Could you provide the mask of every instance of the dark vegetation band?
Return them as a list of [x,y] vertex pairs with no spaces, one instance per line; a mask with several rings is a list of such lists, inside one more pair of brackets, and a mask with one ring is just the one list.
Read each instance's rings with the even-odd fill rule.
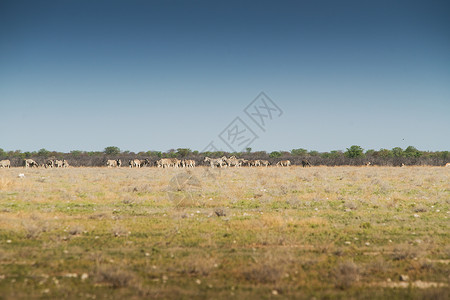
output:
[[226,152],[222,151],[208,152],[193,151],[187,148],[172,149],[165,152],[157,151],[138,152],[122,151],[119,147],[113,146],[107,147],[102,151],[86,151],[74,150],[67,153],[46,150],[42,149],[33,152],[11,151],[5,151],[0,148],[0,160],[9,159],[12,167],[23,166],[24,159],[32,159],[41,165],[50,159],[67,160],[70,165],[77,167],[84,166],[88,167],[105,166],[108,159],[120,159],[125,162],[136,158],[142,160],[146,159],[150,162],[149,166],[155,166],[156,161],[162,158],[173,158],[194,160],[197,165],[209,165],[203,161],[205,157],[217,158],[231,155],[248,160],[268,160],[272,166],[281,160],[289,160],[294,165],[301,165],[303,160],[307,160],[313,165],[335,166],[354,165],[365,165],[369,162],[373,165],[385,166],[418,165],[442,166],[450,161],[450,151],[421,151],[412,146],[403,149],[398,146],[392,149],[366,150],[359,146],[354,145],[343,151],[338,150],[327,152],[309,151],[302,148],[285,151],[274,151],[269,153],[264,151],[252,151],[251,147],[242,152]]

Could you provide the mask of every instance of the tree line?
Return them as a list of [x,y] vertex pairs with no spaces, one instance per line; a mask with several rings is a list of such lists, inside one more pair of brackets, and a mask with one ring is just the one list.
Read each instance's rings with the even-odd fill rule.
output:
[[273,166],[280,160],[290,160],[293,165],[300,165],[303,160],[307,160],[313,165],[337,166],[350,165],[364,165],[369,162],[373,165],[386,166],[415,165],[443,166],[450,161],[450,151],[421,151],[412,146],[406,148],[396,147],[391,149],[365,150],[357,145],[352,145],[344,151],[338,150],[326,152],[310,151],[300,148],[289,151],[275,151],[271,152],[261,151],[252,151],[251,147],[242,152],[226,152],[222,151],[208,152],[201,152],[187,148],[172,149],[164,152],[160,151],[135,152],[127,151],[122,151],[119,147],[113,146],[106,147],[103,151],[88,151],[74,150],[67,153],[41,149],[33,152],[11,151],[5,151],[0,148],[0,160],[9,159],[12,166],[21,166],[24,159],[30,158],[41,164],[50,159],[66,159],[71,166],[105,166],[107,159],[121,159],[125,167],[130,159],[148,159],[154,163],[159,159],[164,158],[193,159],[199,165],[203,165],[205,156],[215,158],[234,155],[239,158],[250,160],[261,159],[268,160]]

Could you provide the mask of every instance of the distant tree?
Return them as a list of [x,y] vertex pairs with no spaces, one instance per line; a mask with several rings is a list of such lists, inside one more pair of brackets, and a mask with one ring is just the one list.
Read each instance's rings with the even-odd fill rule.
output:
[[251,153],[252,149],[251,147],[247,147],[246,150],[247,153]]
[[324,158],[328,158],[335,159],[340,157],[343,156],[343,155],[342,151],[338,150],[333,150],[329,152],[330,153],[326,152],[322,153],[320,156]]
[[77,157],[82,155],[82,151],[78,150],[73,150],[69,152],[72,154],[72,155]]
[[291,152],[292,155],[301,156],[303,156],[307,154],[307,150],[302,148],[298,148],[300,149],[292,149]]
[[366,151],[365,154],[367,156],[374,156],[374,155],[376,151],[374,149],[370,149]]
[[277,151],[274,151],[270,153],[269,156],[271,158],[277,158],[281,157],[282,153],[281,155],[281,152]]
[[107,155],[117,155],[121,153],[119,152],[121,152],[119,147],[113,146],[109,146],[104,149],[104,153]]
[[44,148],[40,149],[37,153],[38,156],[44,157],[49,156],[50,152],[51,151],[49,151]]
[[422,156],[422,153],[414,147],[412,146],[408,146],[404,151],[404,155],[407,157],[418,157]]
[[1,148],[0,149],[0,157],[6,156],[6,152]]
[[200,153],[198,152],[200,151],[196,150],[191,153],[196,156]]
[[392,157],[393,155],[392,151],[387,149],[383,149],[383,148],[376,152],[377,156],[384,158]]
[[363,150],[360,146],[354,145],[353,145],[349,148],[347,148],[347,151],[345,153],[346,156],[350,158],[355,158],[363,156]]
[[403,149],[399,147],[395,147],[391,150],[394,157],[403,157],[404,155]]
[[181,157],[185,157],[192,153],[191,149],[185,148],[178,148],[177,151],[177,156]]
[[311,156],[319,156],[320,154],[318,151],[314,150],[310,151],[307,153]]

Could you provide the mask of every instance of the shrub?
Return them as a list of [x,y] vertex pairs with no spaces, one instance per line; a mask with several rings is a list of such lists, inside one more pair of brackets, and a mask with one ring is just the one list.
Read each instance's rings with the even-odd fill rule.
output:
[[363,156],[363,150],[360,146],[354,145],[353,145],[349,148],[347,148],[347,151],[345,153],[346,156],[350,158],[355,158]]
[[269,156],[271,158],[277,158],[281,157],[282,153],[281,155],[281,152],[277,151],[274,151],[270,153]]
[[107,155],[116,155],[120,154],[120,148],[119,148],[115,146],[109,146],[104,149],[104,153]]

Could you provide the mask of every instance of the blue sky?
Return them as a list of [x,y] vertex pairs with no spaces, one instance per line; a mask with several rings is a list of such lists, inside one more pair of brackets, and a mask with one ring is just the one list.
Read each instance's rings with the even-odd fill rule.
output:
[[[0,2],[0,149],[34,151],[43,148],[60,151],[81,150],[101,150],[110,145],[133,151],[163,150],[184,147],[201,150],[213,140],[217,148],[228,150],[218,136],[237,116],[259,136],[250,146],[255,150],[290,150],[294,148],[323,151],[342,150],[354,144],[370,149],[414,146],[422,150],[450,150],[450,5],[448,1],[155,1],[4,1]],[[283,110],[283,115],[268,122],[265,133],[242,111],[262,90]]]

